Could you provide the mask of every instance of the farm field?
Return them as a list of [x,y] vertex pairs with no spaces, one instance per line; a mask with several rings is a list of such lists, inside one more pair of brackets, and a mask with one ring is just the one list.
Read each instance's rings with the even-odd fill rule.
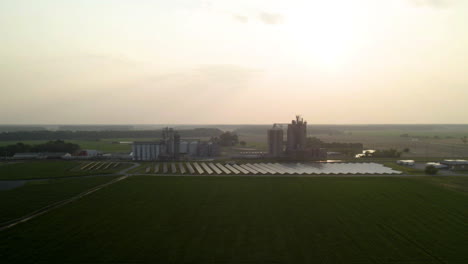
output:
[[76,195],[93,187],[107,182],[116,177],[112,176],[106,176],[104,177],[94,177],[74,178],[32,181],[26,182],[23,186],[9,190],[0,190],[0,223],[1,223],[18,218],[51,204]]
[[26,262],[45,263],[55,262],[66,263],[461,263],[468,263],[468,239],[468,195],[445,184],[468,187],[468,177],[446,178],[439,177],[393,178],[363,177],[348,178],[224,177],[173,177],[133,176],[73,203],[3,232],[0,238],[0,254],[4,263],[22,263]]
[[[32,179],[54,178],[80,176],[98,174],[111,174],[130,166],[128,163],[119,163],[119,165],[115,167],[113,165],[108,167],[107,169],[103,169],[108,165],[101,163],[110,163],[108,162],[93,162],[94,163],[100,163],[92,169],[82,169],[83,166],[92,162],[64,161],[25,161],[23,162],[8,163],[0,165],[0,180],[9,180]],[[102,164],[102,165],[98,170],[97,167]]]

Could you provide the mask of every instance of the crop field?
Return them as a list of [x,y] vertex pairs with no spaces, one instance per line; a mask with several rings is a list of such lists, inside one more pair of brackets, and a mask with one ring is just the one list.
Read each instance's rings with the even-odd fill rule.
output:
[[446,178],[439,177],[393,178],[366,177],[300,178],[272,177],[170,177],[134,176],[103,189],[76,202],[3,232],[0,237],[0,255],[5,263],[22,263],[26,262],[45,263],[55,262],[66,263],[432,263],[468,263],[468,194],[446,185],[468,186],[468,177]]
[[[67,161],[25,161],[23,162],[8,163],[0,166],[0,180],[38,179],[53,178],[65,177],[80,176],[96,174],[110,174],[129,166],[129,163],[118,163],[117,167],[112,166],[106,167],[108,162],[89,162]],[[82,169],[85,165],[92,163],[87,169]],[[98,164],[93,167],[89,169],[93,164]]]
[[206,162],[201,161],[197,162],[166,162],[152,163],[146,162],[141,166],[133,170],[132,173],[141,174],[150,174],[203,175],[317,175],[364,174],[376,175],[377,174],[400,174],[401,172],[377,163],[270,163],[262,162],[242,163],[236,164],[232,163],[214,162]]
[[107,182],[116,177],[113,176],[107,176],[103,177],[95,177],[73,178],[62,179],[42,180],[26,182],[23,186],[9,190],[0,190],[0,224],[25,215],[32,212],[40,209],[52,203],[60,201],[78,194],[93,187]]

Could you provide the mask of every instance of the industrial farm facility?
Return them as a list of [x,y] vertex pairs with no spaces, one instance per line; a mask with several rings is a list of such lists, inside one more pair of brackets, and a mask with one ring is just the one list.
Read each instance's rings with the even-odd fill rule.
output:
[[[272,128],[268,130],[268,144],[269,156],[277,158],[281,157],[293,160],[322,159],[326,159],[327,153],[325,149],[306,146],[307,130],[307,123],[301,116],[297,115],[295,120],[292,120],[290,124],[275,123]],[[287,138],[284,142],[284,136],[283,127],[287,127]]]
[[133,142],[132,146],[133,160],[140,161],[165,160],[179,160],[184,158],[199,157],[205,158],[217,156],[219,153],[219,147],[216,143],[209,141],[189,141],[181,140],[180,136],[177,131],[171,128],[164,128],[162,134],[162,138],[160,141],[156,141],[138,142],[140,141]]

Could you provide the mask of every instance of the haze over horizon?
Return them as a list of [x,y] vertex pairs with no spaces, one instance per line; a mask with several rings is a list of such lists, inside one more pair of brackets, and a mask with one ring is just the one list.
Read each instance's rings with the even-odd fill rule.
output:
[[28,0],[5,0],[0,3],[0,32],[2,36],[0,79],[0,124],[268,124],[276,122],[288,122],[297,114],[301,114],[311,124],[460,124],[467,123],[468,83],[467,65],[468,57],[468,1],[454,0],[366,0],[292,1],[260,0],[214,1],[192,0],[158,1]]

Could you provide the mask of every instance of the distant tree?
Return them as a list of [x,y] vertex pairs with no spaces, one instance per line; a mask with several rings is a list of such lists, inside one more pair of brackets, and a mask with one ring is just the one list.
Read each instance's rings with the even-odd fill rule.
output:
[[20,142],[13,145],[8,145],[0,148],[0,153],[1,153],[7,156],[12,156],[17,153],[28,152],[62,152],[73,153],[80,149],[80,146],[76,144],[70,143],[65,142],[61,140],[54,141],[50,141],[42,144],[35,145],[31,145],[25,144]]
[[241,141],[238,143],[242,146],[245,146],[246,144],[246,142],[245,141]]
[[465,144],[467,144],[468,140],[467,136],[465,136],[461,138],[461,141]]
[[308,137],[306,140],[306,146],[309,147],[323,147],[321,146],[325,143],[318,138],[316,137]]
[[54,141],[50,141],[43,144],[35,145],[31,148],[31,151],[36,152],[62,152],[73,153],[79,150],[80,146],[76,144],[64,142],[63,140],[58,140]]
[[217,143],[222,146],[232,146],[238,144],[239,142],[237,134],[236,134],[228,131],[223,133],[218,137],[212,138],[212,141]]
[[410,151],[410,149],[408,148],[404,148],[403,151],[405,153],[409,153]]
[[436,175],[438,173],[438,169],[434,166],[432,165],[428,165],[430,166],[426,166],[425,171],[426,174],[431,175]]
[[409,137],[409,134],[401,134],[400,137]]
[[391,158],[397,158],[401,156],[401,152],[400,152],[395,149],[389,149],[385,150],[377,150],[371,155],[374,157]]

